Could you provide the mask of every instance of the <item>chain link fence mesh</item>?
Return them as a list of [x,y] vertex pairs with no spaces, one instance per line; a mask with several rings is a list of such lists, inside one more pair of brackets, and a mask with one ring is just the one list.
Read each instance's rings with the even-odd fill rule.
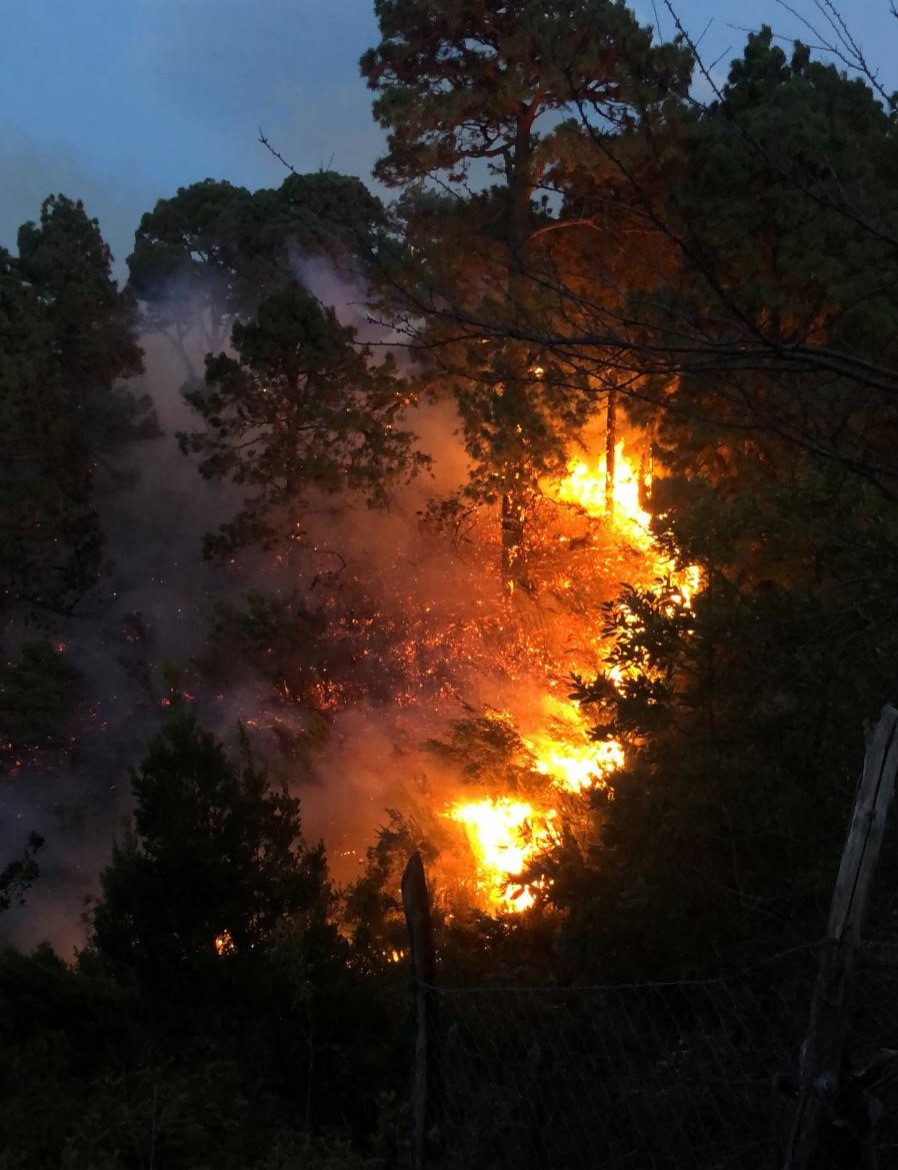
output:
[[[643,1170],[753,1170],[780,1165],[795,1106],[788,1093],[806,1031],[817,962],[816,948],[810,947],[762,963],[729,978],[704,981],[595,987],[496,987],[440,988],[439,997],[444,1142],[439,1165],[446,1170],[575,1170],[581,1166]],[[882,1047],[898,1047],[898,950],[867,946],[858,967],[856,1020],[849,1049],[853,1067],[861,1067]],[[878,1130],[881,1170],[898,1165],[898,1087],[889,1077],[875,1089],[883,1110]]]

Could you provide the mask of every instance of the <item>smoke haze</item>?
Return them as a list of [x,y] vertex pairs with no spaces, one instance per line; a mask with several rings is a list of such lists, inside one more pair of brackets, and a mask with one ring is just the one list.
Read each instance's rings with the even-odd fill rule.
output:
[[[213,687],[197,666],[218,602],[238,603],[249,588],[287,598],[295,593],[337,627],[337,662],[343,637],[346,666],[361,654],[362,697],[337,708],[308,766],[273,757],[275,768],[302,799],[306,836],[324,838],[335,876],[342,882],[358,875],[365,851],[392,807],[406,808],[420,800],[437,768],[421,751],[425,741],[443,730],[447,712],[484,699],[473,665],[451,654],[452,641],[488,616],[496,595],[480,549],[461,556],[441,539],[423,537],[419,522],[429,500],[461,485],[468,470],[453,409],[445,403],[421,408],[408,422],[420,435],[420,448],[435,455],[433,470],[397,492],[388,509],[371,512],[362,502],[320,498],[305,516],[305,541],[284,556],[250,552],[235,565],[213,565],[201,559],[201,537],[237,510],[242,496],[232,485],[202,480],[193,461],[178,451],[174,433],[201,424],[181,395],[186,366],[164,337],[145,336],[146,374],[131,390],[151,394],[163,434],[134,445],[119,464],[135,481],[125,488],[101,474],[97,486],[106,537],[108,567],[96,595],[86,600],[75,617],[57,621],[51,635],[84,678],[76,736],[61,760],[44,755],[3,783],[0,857],[17,856],[30,829],[45,835],[40,878],[28,895],[26,906],[1,916],[0,930],[7,941],[24,948],[49,937],[65,956],[85,942],[84,904],[99,891],[97,877],[131,808],[129,777],[163,718],[162,663],[175,664],[205,726],[231,740],[238,720],[246,723],[262,751],[273,749],[272,726],[302,734],[308,731],[308,714],[275,699],[270,682],[237,663],[226,687]],[[307,286],[365,341],[390,342],[366,316],[364,284],[324,262],[296,257],[296,273]]]

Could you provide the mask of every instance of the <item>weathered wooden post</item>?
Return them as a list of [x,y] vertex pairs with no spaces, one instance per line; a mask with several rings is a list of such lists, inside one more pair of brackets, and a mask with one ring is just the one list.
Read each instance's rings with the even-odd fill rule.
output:
[[412,966],[412,1003],[414,1030],[414,1062],[412,1092],[412,1170],[422,1170],[430,1164],[439,1144],[442,1115],[442,1090],[440,1072],[437,993],[435,984],[436,964],[430,903],[421,853],[415,852],[408,862],[401,883],[403,905],[409,937]]
[[[867,902],[884,835],[887,812],[893,794],[898,763],[898,711],[888,704],[868,736],[863,773],[856,795],[852,819],[839,870],[812,1001],[809,1028],[801,1053],[796,1113],[783,1170],[815,1170],[824,1162],[826,1137],[835,1135],[830,1123],[839,1118],[839,1099],[851,1091],[852,1085],[844,1079],[844,1051],[850,1015],[849,1000],[856,948],[860,939]],[[868,1150],[857,1149],[857,1170],[872,1163],[872,1135],[867,1135]]]

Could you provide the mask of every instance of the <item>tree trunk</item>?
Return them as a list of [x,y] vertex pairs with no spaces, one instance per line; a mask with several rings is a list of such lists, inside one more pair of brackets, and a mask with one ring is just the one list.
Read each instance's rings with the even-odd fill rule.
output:
[[[506,158],[506,178],[510,199],[508,268],[506,273],[507,295],[515,321],[525,317],[526,270],[524,253],[530,236],[530,208],[533,163],[532,116],[518,120],[513,149]],[[519,432],[512,438],[513,453],[506,459],[505,484],[501,504],[502,578],[505,591],[512,596],[520,588],[529,589],[526,566],[527,507],[530,491],[526,443]],[[505,394],[521,402],[523,416],[531,375],[523,360],[519,360],[504,388]],[[513,420],[520,412],[510,411]]]
[[653,471],[653,436],[654,426],[650,425],[645,432],[640,460],[638,494],[638,501],[641,508],[648,510],[651,502]]
[[614,495],[616,468],[617,414],[616,391],[611,388],[608,392],[606,411],[605,468],[605,511],[608,519],[612,520],[614,516]]
[[527,502],[525,489],[516,484],[511,489],[503,493],[501,507],[502,561],[501,567],[504,586],[508,593],[513,594],[517,588],[528,588],[526,568],[526,522]]

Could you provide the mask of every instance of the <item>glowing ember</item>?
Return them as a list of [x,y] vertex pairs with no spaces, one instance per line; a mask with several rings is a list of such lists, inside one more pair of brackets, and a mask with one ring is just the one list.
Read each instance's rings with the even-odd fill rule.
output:
[[555,824],[557,817],[555,810],[537,810],[528,802],[501,797],[455,805],[447,815],[464,826],[478,865],[477,889],[488,898],[491,908],[508,912],[515,912],[530,908],[534,903],[533,886],[522,881],[521,876],[535,857],[557,843],[559,836]]
[[214,943],[217,954],[221,956],[234,953],[236,949],[235,945],[229,931],[225,930],[215,937]]
[[[458,883],[483,911],[507,915],[533,907],[549,879],[527,879],[526,873],[562,841],[564,835],[595,835],[595,802],[576,799],[598,789],[613,797],[614,775],[626,765],[623,741],[591,739],[592,720],[568,696],[573,678],[604,676],[624,695],[638,670],[609,660],[615,634],[608,626],[608,605],[620,596],[621,581],[655,594],[674,610],[691,604],[701,585],[698,568],[679,569],[670,542],[656,542],[650,513],[643,507],[652,481],[647,459],[628,458],[624,440],[615,444],[613,469],[593,451],[606,447],[606,435],[598,428],[584,438],[586,455],[570,459],[563,474],[542,480],[526,519],[527,587],[514,593],[498,587],[495,510],[437,505],[425,528],[441,539],[452,530],[457,546],[446,580],[424,557],[410,565],[400,550],[376,582],[352,580],[358,595],[348,610],[339,591],[327,599],[338,669],[311,682],[308,692],[318,713],[338,716],[367,694],[371,681],[393,687],[396,707],[409,711],[412,728],[419,709],[437,707],[434,716],[457,721],[460,708],[476,715],[457,745],[442,744],[449,767],[434,771],[428,805],[463,828],[443,854],[438,880],[452,904],[451,887]],[[481,785],[474,799],[470,789],[458,791],[463,778]],[[643,443],[630,428],[626,441],[638,451]],[[483,693],[478,682],[487,671],[494,686]],[[386,948],[383,959],[397,963],[402,953]],[[614,611],[618,624],[628,620],[618,601]],[[533,378],[545,376],[543,368],[533,366]],[[306,584],[315,590],[319,573]],[[343,660],[355,664],[344,674]]]

